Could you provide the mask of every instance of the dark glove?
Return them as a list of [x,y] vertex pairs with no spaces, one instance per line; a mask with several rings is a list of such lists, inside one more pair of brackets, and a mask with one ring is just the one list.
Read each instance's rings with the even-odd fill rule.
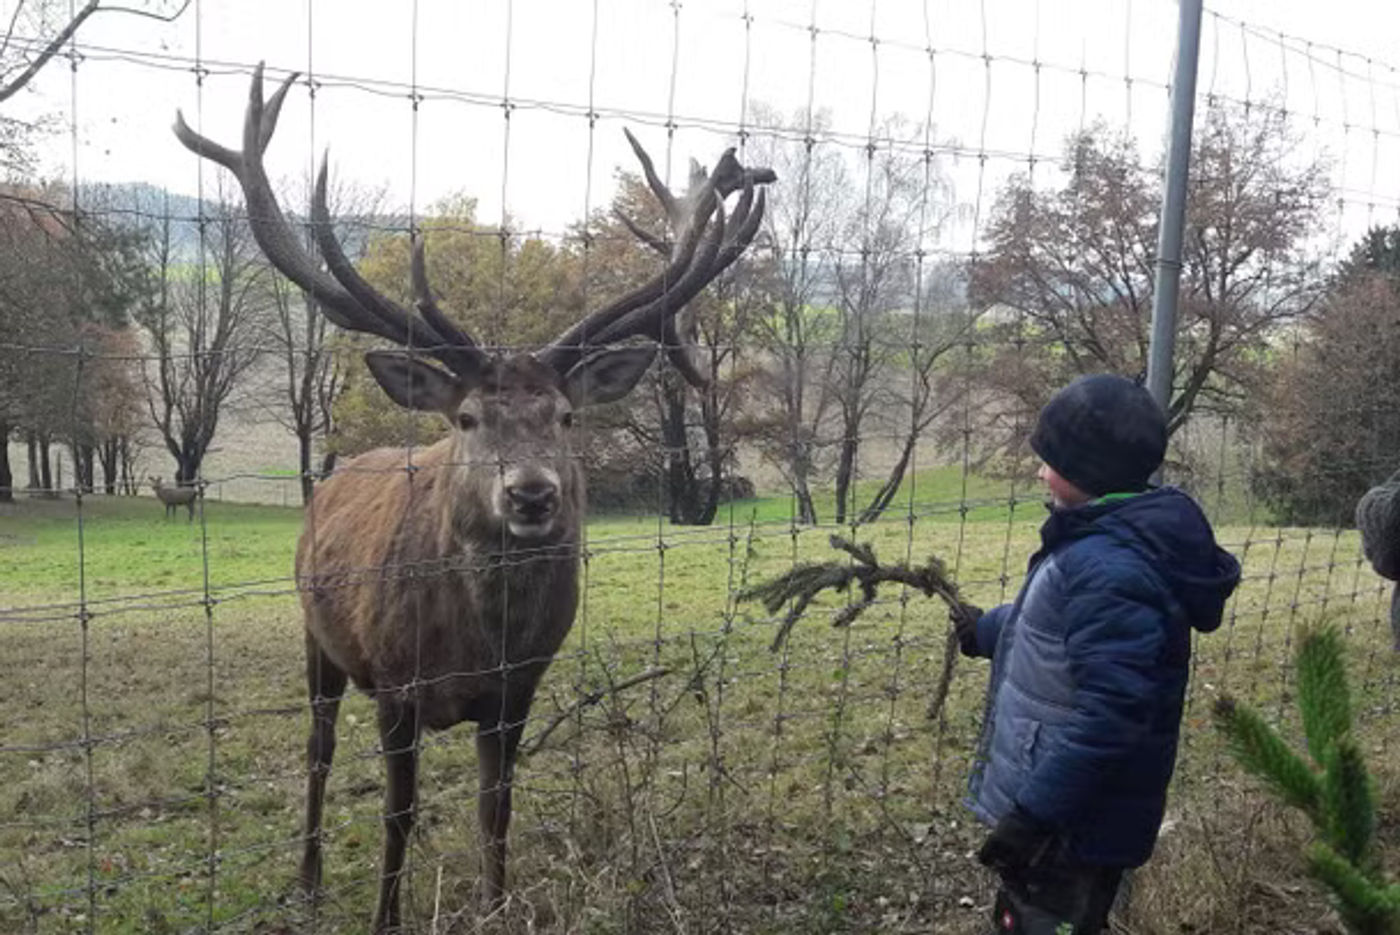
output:
[[976,625],[984,612],[981,608],[969,603],[960,602],[949,608],[949,619],[954,627],[959,643],[961,654],[973,658],[981,656]]
[[1060,837],[1053,828],[1037,820],[1017,806],[999,821],[978,852],[978,860],[986,866],[1003,873],[1033,868],[1053,857],[1060,844]]

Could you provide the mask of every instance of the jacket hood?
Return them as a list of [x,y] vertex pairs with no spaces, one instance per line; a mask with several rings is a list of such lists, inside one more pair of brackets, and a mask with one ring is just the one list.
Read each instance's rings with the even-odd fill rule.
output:
[[1241,568],[1235,557],[1217,545],[1208,520],[1193,499],[1175,487],[1162,487],[1125,499],[1094,503],[1073,509],[1055,510],[1041,532],[1046,550],[1062,541],[1098,534],[1111,535],[1142,553],[1165,580],[1184,609],[1193,627],[1207,633],[1220,627],[1225,603],[1240,582]]

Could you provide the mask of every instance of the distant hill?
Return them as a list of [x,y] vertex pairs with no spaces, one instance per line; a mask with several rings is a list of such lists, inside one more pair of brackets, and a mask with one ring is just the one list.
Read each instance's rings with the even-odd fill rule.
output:
[[[197,219],[201,216],[200,199],[171,192],[145,182],[128,183],[96,183],[82,185],[79,190],[78,203],[85,211],[103,216],[128,226],[142,226],[156,224],[167,215],[172,219],[171,228],[172,245],[177,259],[188,260],[197,256],[199,243]],[[204,216],[214,213],[214,203],[205,199]]]
[[[167,215],[171,220],[172,247],[177,262],[197,262],[199,248],[199,218],[214,216],[221,210],[216,201],[171,192],[145,182],[86,184],[79,189],[79,204],[83,209],[135,226],[158,224]],[[337,232],[348,255],[354,257],[363,254],[364,243],[373,231],[403,225],[403,219],[396,216],[375,215],[344,224]],[[288,221],[294,225],[303,223],[300,214],[287,213]],[[237,204],[237,211],[243,211],[241,200]]]

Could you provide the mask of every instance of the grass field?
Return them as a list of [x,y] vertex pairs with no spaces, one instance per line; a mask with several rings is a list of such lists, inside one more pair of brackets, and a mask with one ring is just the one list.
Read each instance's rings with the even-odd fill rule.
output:
[[[733,596],[742,583],[771,577],[803,559],[828,559],[827,529],[793,528],[788,501],[778,498],[728,506],[714,528],[669,528],[652,517],[596,519],[589,525],[585,601],[571,638],[543,685],[527,740],[586,693],[658,665],[671,672],[575,710],[520,768],[512,842],[513,903],[485,926],[475,916],[474,746],[468,728],[427,736],[407,908],[419,931],[624,932],[980,932],[990,893],[971,855],[981,834],[958,804],[980,715],[985,664],[961,661],[943,717],[930,722],[923,710],[944,658],[943,606],[890,591],[850,629],[825,625],[839,595],[798,625],[784,653],[768,651],[776,622]],[[0,932],[61,932],[294,931],[363,932],[373,906],[382,783],[371,704],[355,695],[342,707],[339,748],[327,798],[327,900],[314,910],[294,899],[306,724],[299,614],[290,573],[301,510],[210,502],[193,524],[165,520],[153,500],[86,499],[0,506]],[[1220,632],[1200,640],[1177,787],[1158,859],[1135,879],[1129,917],[1133,932],[1318,932],[1336,923],[1297,855],[1304,825],[1268,802],[1222,757],[1205,717],[1217,693],[1234,691],[1290,725],[1286,661],[1297,625],[1325,613],[1344,623],[1391,842],[1400,816],[1400,738],[1394,720],[1400,668],[1386,646],[1383,584],[1361,563],[1355,534],[1228,525],[1219,536],[1244,561],[1248,576]],[[974,601],[989,604],[1014,594],[1042,512],[1036,503],[1011,504],[1006,485],[927,470],[891,517],[858,532],[888,560],[942,555]]]

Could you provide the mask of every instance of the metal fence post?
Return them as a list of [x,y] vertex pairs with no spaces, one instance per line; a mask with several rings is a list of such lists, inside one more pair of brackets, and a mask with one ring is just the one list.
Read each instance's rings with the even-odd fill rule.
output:
[[1160,216],[1156,266],[1157,270],[1147,376],[1147,388],[1165,411],[1170,407],[1184,219],[1191,145],[1198,57],[1202,17],[1202,0],[1179,0],[1178,46],[1171,92],[1171,107],[1164,193]]

